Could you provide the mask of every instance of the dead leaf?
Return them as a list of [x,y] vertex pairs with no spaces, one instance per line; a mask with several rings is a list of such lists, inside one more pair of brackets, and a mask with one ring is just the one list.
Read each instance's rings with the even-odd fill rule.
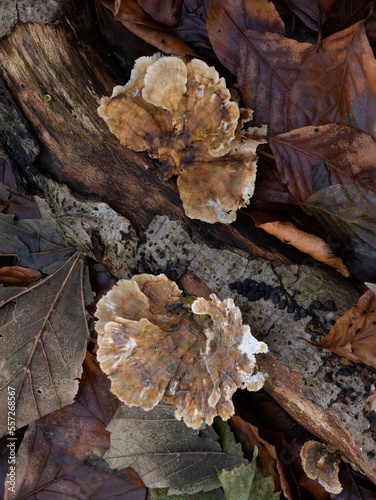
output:
[[248,462],[244,459],[224,453],[217,441],[204,435],[200,437],[198,431],[186,427],[184,423],[174,418],[175,407],[164,403],[158,405],[149,412],[136,407],[128,407],[123,404],[118,410],[108,428],[111,434],[111,448],[104,456],[112,468],[122,469],[129,466],[135,469],[147,487],[154,488],[169,488],[169,494],[191,494],[201,491],[206,491],[214,489],[220,486],[216,469],[230,469]]
[[40,214],[36,203],[33,196],[29,196],[22,193],[18,189],[15,177],[12,170],[10,162],[0,158],[0,200],[7,202],[7,206],[6,213],[16,215],[20,219],[26,219],[39,218]]
[[284,34],[284,24],[272,2],[265,0],[238,0],[234,1],[226,0],[212,0],[207,22],[207,29],[210,41],[217,56],[224,66],[236,75],[238,66],[240,43],[244,36],[243,32],[246,30],[257,30],[259,38],[263,38],[266,31]]
[[25,219],[16,221],[13,215],[4,214],[0,214],[0,256],[8,256],[17,257],[19,265],[39,270],[46,274],[53,272],[73,253],[73,249],[66,246],[63,241],[56,232],[56,228],[53,222],[46,219]]
[[333,123],[343,123],[374,136],[376,132],[376,62],[367,38],[363,22],[359,22],[324,39],[318,52],[314,49],[308,54],[300,68],[298,77],[295,82],[291,91],[290,98],[288,130],[303,127],[307,125],[319,125]]
[[253,205],[255,205],[258,210],[275,211],[286,209],[286,205],[297,205],[297,201],[292,195],[283,181],[276,168],[269,165],[262,156],[259,156],[254,195],[251,201]]
[[[253,449],[257,446],[262,470],[264,476],[272,476],[276,490],[278,491],[282,488],[284,496],[289,500],[293,500],[290,489],[281,464],[275,447],[260,437],[258,429],[256,427],[237,416],[232,416],[231,421],[235,427],[234,431],[238,440],[243,443],[246,440],[251,442]],[[277,475],[275,468],[276,464],[279,475]],[[240,439],[240,434],[242,435],[242,439]]]
[[276,160],[279,173],[293,195],[300,202],[304,202],[312,193],[312,174],[314,165],[323,160],[328,171],[331,184],[347,184],[356,183],[376,191],[376,168],[375,164],[376,152],[376,141],[369,135],[354,128],[332,123],[317,127],[311,126],[298,129],[270,138],[269,142]]
[[170,33],[170,29],[166,26],[153,20],[140,6],[135,0],[119,0],[115,2],[108,0],[101,0],[103,5],[114,14],[115,19],[119,21],[131,32],[153,46],[167,54],[178,55],[186,54],[197,57],[197,53],[175,35]]
[[16,478],[15,495],[6,489],[4,500],[44,498],[50,500],[74,499],[85,500],[106,500],[111,499],[144,500],[146,496],[145,488],[141,488],[122,478],[88,465],[84,464],[72,456],[47,442],[41,429],[34,424],[26,432],[23,440],[16,456]]
[[[88,286],[84,260],[80,255],[76,254],[68,260],[53,274],[24,289],[16,288],[0,289],[0,403],[1,411],[0,436],[7,432],[7,400],[9,387],[15,391],[16,403],[16,428],[19,428],[55,410],[72,403],[78,388],[78,380],[82,371],[82,366],[89,334],[86,322],[85,304],[91,300],[91,292]],[[2,298],[5,289],[7,300]]]
[[[254,125],[268,124],[268,135],[280,134],[291,129],[288,124],[288,114],[290,94],[303,63],[309,54],[316,49],[311,43],[303,43],[285,37],[281,34],[266,32],[261,35],[259,31],[246,30],[239,42],[239,61],[236,70],[239,85],[245,105],[254,110],[253,121]],[[307,120],[302,126],[310,124]],[[233,56],[232,61],[236,61]]]
[[303,207],[308,210],[333,237],[355,253],[369,257],[376,257],[375,241],[376,239],[376,196],[374,192],[355,184],[338,184],[333,186],[329,186],[315,193],[306,200]]
[[275,236],[282,241],[293,246],[299,250],[310,255],[317,260],[322,262],[334,268],[345,277],[349,277],[350,273],[340,258],[334,255],[330,247],[324,240],[317,236],[298,229],[295,225],[288,221],[284,221],[270,213],[255,211],[257,212],[249,212],[253,219],[256,226]]
[[329,333],[319,344],[315,344],[315,346],[334,352],[339,355],[356,362],[365,364],[376,368],[376,297],[372,290],[369,290],[358,299],[357,305],[353,307],[338,319]]
[[306,0],[285,0],[285,3],[298,18],[309,28],[314,31],[318,31],[320,27],[325,23],[327,18],[320,8],[318,1]]
[[78,391],[74,403],[47,415],[36,423],[51,440],[53,444],[81,460],[85,460],[92,454],[104,453],[110,446],[110,434],[106,429],[121,402],[110,392],[110,381],[101,370],[95,357],[87,351],[83,366],[83,372]]
[[28,268],[17,266],[6,266],[0,268],[0,283],[6,285],[21,286],[25,286],[36,281],[42,277],[42,273],[38,271]]

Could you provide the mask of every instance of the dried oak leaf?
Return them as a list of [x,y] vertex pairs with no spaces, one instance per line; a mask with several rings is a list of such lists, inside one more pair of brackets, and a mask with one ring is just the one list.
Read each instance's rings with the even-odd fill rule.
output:
[[10,288],[0,289],[0,435],[6,433],[8,426],[7,418],[8,386],[16,391],[16,429],[21,427],[72,402],[78,388],[78,379],[81,374],[88,336],[85,307],[86,302],[91,300],[91,292],[89,287],[83,258],[79,255],[74,255],[61,266],[57,271],[27,288]]
[[207,22],[207,29],[210,41],[217,56],[223,65],[236,75],[238,66],[240,43],[244,36],[243,32],[246,30],[257,30],[259,38],[264,37],[265,33],[269,31],[282,34],[284,33],[284,24],[273,3],[266,0],[238,0],[234,1],[226,0],[212,0]]
[[72,499],[87,500],[97,500],[120,499],[139,500],[145,498],[146,490],[122,478],[83,463],[71,455],[52,445],[46,439],[41,429],[34,423],[26,432],[16,456],[16,477],[15,494],[6,489],[4,500],[11,500],[24,498],[31,499],[37,498],[52,500]]
[[349,277],[351,274],[341,259],[333,254],[329,245],[321,238],[317,236],[298,229],[293,223],[282,219],[278,216],[264,212],[257,211],[255,212],[249,212],[253,219],[256,226],[273,235],[285,243],[289,244],[301,251],[310,255],[317,260],[322,262],[334,268],[345,277]]
[[359,22],[324,39],[318,51],[312,49],[299,69],[299,74],[294,84],[289,97],[291,103],[288,112],[288,130],[303,127],[307,125],[319,125],[331,123],[341,123],[358,129],[375,137],[376,129],[376,61],[368,41],[363,22]]
[[376,367],[376,297],[372,290],[369,290],[361,296],[356,305],[342,315],[337,321],[326,337],[319,343],[314,346],[334,352],[339,355],[356,362],[363,363],[370,366]]
[[0,283],[9,286],[9,285],[18,286],[26,286],[36,281],[42,277],[42,274],[38,271],[32,269],[19,266],[5,266],[0,268]]
[[303,446],[300,453],[303,468],[305,472],[310,479],[318,479],[319,483],[329,492],[335,494],[341,493],[342,487],[338,478],[340,460],[334,455],[328,452],[326,446],[322,443],[315,441],[307,441]]
[[369,135],[355,128],[333,123],[316,127],[310,126],[297,129],[270,138],[269,142],[275,157],[279,173],[293,195],[300,203],[305,201],[313,192],[312,185],[312,176],[313,168],[318,161],[324,161],[327,169],[331,184],[359,184],[369,189],[376,190],[376,168],[375,164],[376,152],[376,141]]
[[163,400],[176,406],[175,416],[179,421],[182,417],[187,426],[197,429],[206,423],[210,425],[217,414],[225,421],[235,412],[231,398],[236,389],[260,390],[267,375],[256,371],[256,362],[254,354],[267,351],[267,346],[253,337],[248,326],[243,325],[240,311],[231,299],[221,301],[212,293],[210,302],[202,298],[194,300],[191,305],[183,297],[178,287],[164,275],[157,276],[142,274],[128,280],[119,281],[111,291],[98,302],[96,315],[99,319],[96,326],[99,346],[97,356],[102,368],[112,381],[111,389],[122,401],[131,406],[139,406],[145,410],[151,410],[159,401]]
[[248,462],[243,458],[223,452],[218,442],[212,437],[217,435],[212,431],[209,437],[189,428],[174,418],[175,409],[172,405],[160,404],[148,413],[139,408],[130,408],[123,404],[117,411],[108,428],[111,434],[111,447],[104,456],[112,468],[122,469],[129,466],[135,469],[148,488],[169,488],[168,494],[193,494],[199,491],[207,491],[220,487],[216,469],[229,469]]
[[84,460],[99,452],[103,453],[110,448],[110,436],[106,428],[121,403],[110,391],[110,381],[102,372],[96,359],[91,353],[87,352],[83,365],[83,373],[81,378],[78,392],[73,403],[45,416],[37,421],[37,424],[55,445],[79,459]]
[[252,118],[252,110],[239,108],[237,102],[233,100],[224,80],[214,68],[197,59],[189,61],[175,57],[164,57],[156,53],[153,57],[141,57],[136,62],[127,85],[115,87],[111,98],[103,97],[97,112],[106,122],[113,134],[117,136],[122,144],[136,151],[147,151],[152,158],[158,158],[161,172],[166,179],[178,174],[178,185],[185,212],[190,217],[211,223],[220,222],[229,223],[235,221],[237,208],[246,206],[253,195],[257,164],[256,147],[265,141],[266,127],[243,129],[244,124]]

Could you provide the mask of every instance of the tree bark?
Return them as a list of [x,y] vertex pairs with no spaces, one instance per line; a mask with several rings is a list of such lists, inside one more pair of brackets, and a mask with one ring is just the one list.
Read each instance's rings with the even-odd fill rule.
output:
[[[260,332],[270,348],[270,354],[259,357],[259,366],[270,375],[264,388],[303,426],[322,439],[332,442],[372,480],[376,483],[376,459],[372,454],[375,444],[365,408],[371,404],[371,395],[364,389],[373,373],[364,366],[356,365],[352,378],[341,376],[339,370],[347,361],[314,348],[296,337],[312,338],[311,333],[323,333],[323,328],[314,330],[311,316],[295,322],[292,315],[280,310],[272,300],[251,302],[228,287],[229,283],[251,278],[282,288],[287,297],[293,298],[306,311],[313,300],[335,300],[336,313],[317,312],[321,325],[338,317],[355,303],[360,294],[345,279],[320,265],[311,267],[302,263],[299,252],[256,229],[241,215],[233,225],[207,224],[190,220],[185,216],[174,180],[163,181],[159,178],[157,165],[144,154],[135,153],[121,146],[96,113],[100,97],[110,94],[113,86],[125,83],[126,79],[115,81],[116,68],[85,43],[80,42],[74,28],[67,21],[54,24],[18,24],[10,35],[0,41],[0,63],[5,84],[40,146],[40,153],[35,149],[32,154],[19,158],[9,140],[4,148],[28,184],[41,193],[55,212],[58,227],[82,251],[107,264],[118,277],[127,277],[136,272],[164,272],[175,279],[196,275],[222,298],[232,296],[240,307],[253,332]],[[340,390],[353,388],[358,396],[355,402],[345,401]],[[8,133],[21,139],[21,125]],[[183,280],[184,287],[189,291],[189,282]],[[109,230],[108,225],[115,220],[116,224]],[[122,228],[116,235],[116,225]],[[104,201],[112,208],[104,208]]]

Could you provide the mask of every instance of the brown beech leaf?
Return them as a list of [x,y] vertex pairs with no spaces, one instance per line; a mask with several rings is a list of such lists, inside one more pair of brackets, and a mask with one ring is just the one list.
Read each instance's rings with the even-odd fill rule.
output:
[[[234,432],[238,440],[243,444],[243,441],[250,442],[253,448],[257,446],[263,474],[265,476],[272,476],[277,491],[282,489],[285,497],[289,500],[293,500],[287,479],[284,473],[283,467],[279,459],[276,448],[265,440],[260,436],[257,427],[245,421],[237,416],[232,416],[231,421],[235,428]],[[276,472],[275,465],[277,466],[278,474]]]
[[101,0],[102,4],[114,14],[115,19],[121,22],[128,30],[148,43],[154,46],[165,53],[175,55],[181,55],[185,54],[193,56],[198,55],[191,47],[170,31],[169,27],[162,24],[152,19],[152,17],[143,10],[136,0],[117,0],[114,2],[110,0]]
[[330,124],[316,127],[312,126],[305,127],[272,137],[269,142],[275,157],[279,173],[293,195],[300,202],[304,202],[312,193],[312,168],[318,161],[323,160],[329,173],[331,184],[345,184],[358,183],[370,189],[376,190],[376,142],[371,136],[352,127],[332,123]]
[[[78,388],[78,379],[82,372],[82,366],[89,334],[86,321],[85,303],[91,300],[91,291],[88,285],[84,259],[76,253],[60,267],[57,271],[27,288],[10,288],[0,289],[0,436],[7,432],[7,401],[9,388],[14,389],[16,400],[16,429],[24,426],[49,413],[72,403]],[[3,289],[7,298],[3,300]]]
[[110,446],[110,435],[106,428],[120,404],[119,400],[110,392],[110,381],[101,370],[95,356],[87,352],[83,367],[83,372],[78,392],[72,405],[66,406],[62,409],[49,414],[37,421],[37,425],[48,435],[54,445],[65,450],[80,460],[85,460],[91,454],[98,451],[104,453]]
[[290,222],[282,220],[271,213],[255,211],[249,213],[252,217],[256,226],[275,236],[282,241],[293,246],[299,250],[310,255],[317,260],[322,262],[334,268],[340,273],[346,277],[350,277],[350,272],[343,263],[341,259],[335,256],[332,252],[330,247],[326,242],[316,235],[310,234],[299,229],[295,225]]
[[0,269],[0,283],[7,285],[20,286],[25,286],[36,281],[42,277],[42,273],[33,269],[29,268],[25,268],[20,266],[6,266],[1,268]]
[[26,432],[16,456],[16,482],[14,494],[6,488],[4,500],[25,499],[36,499],[61,500],[65,499],[94,500],[122,499],[133,500],[144,500],[146,496],[146,490],[122,478],[85,464],[81,462],[74,457],[47,442],[41,429],[34,424]]
[[376,132],[376,62],[367,38],[363,23],[359,22],[324,39],[320,47],[319,51],[313,50],[306,57],[291,91],[288,126],[289,130],[309,125],[318,125],[332,123],[343,123],[375,136]]
[[212,438],[216,435],[212,428],[206,427],[211,432],[199,435],[198,431],[187,427],[184,423],[174,418],[175,406],[161,403],[151,410],[147,412],[137,407],[129,407],[122,403],[108,427],[111,434],[111,447],[104,456],[112,468],[122,469],[129,466],[136,470],[145,485],[151,488],[169,488],[169,494],[193,494],[199,491],[208,491],[219,487],[220,483],[215,469],[232,469],[242,464],[248,464],[245,459],[223,452],[219,443]]
[[315,346],[334,352],[339,355],[356,362],[362,363],[376,368],[376,297],[372,290],[369,290],[358,299],[357,305],[353,307],[338,319],[329,333],[319,344],[315,344]]
[[266,0],[212,0],[207,22],[207,29],[210,41],[217,56],[224,66],[236,75],[237,71],[239,58],[240,42],[244,36],[243,32],[246,30],[257,30],[259,38],[265,37],[265,32],[269,31],[282,34],[284,31],[284,24],[273,3]]
[[[258,125],[267,124],[269,135],[282,133],[288,130],[288,113],[290,92],[297,78],[302,64],[307,57],[316,48],[312,44],[299,42],[285,37],[278,33],[263,33],[253,30],[247,30],[239,40],[239,60],[236,68],[239,86],[246,106],[254,110],[254,117],[253,124]],[[232,61],[237,62],[233,56]],[[308,125],[309,121],[303,124]]]
[[303,207],[310,212],[333,237],[347,247],[351,251],[369,258],[376,258],[376,194],[372,191],[355,184],[338,184],[333,186],[329,186],[316,192],[305,201]]
[[291,10],[306,26],[312,30],[317,31],[321,25],[325,23],[326,19],[326,15],[321,10],[318,2],[314,0],[284,0],[284,2]]

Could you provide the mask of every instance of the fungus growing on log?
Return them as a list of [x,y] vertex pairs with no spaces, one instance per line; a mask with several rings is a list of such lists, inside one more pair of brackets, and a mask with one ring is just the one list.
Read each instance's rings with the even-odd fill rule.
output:
[[178,176],[178,186],[185,211],[188,216],[211,223],[220,222],[229,223],[235,221],[237,208],[246,206],[253,194],[257,164],[256,147],[265,142],[266,126],[244,129],[244,124],[252,118],[252,110],[239,108],[236,95],[227,89],[224,78],[220,78],[218,72],[201,60],[167,56],[155,55],[137,59],[129,81],[125,86],[115,86],[111,98],[103,97],[97,114],[105,120],[111,131],[123,145],[136,151],[147,151],[149,156],[159,160],[162,177],[167,179],[174,175]]
[[303,446],[300,453],[302,465],[304,471],[310,479],[318,479],[319,482],[325,489],[328,493],[338,494],[343,490],[338,478],[339,470],[339,460],[334,452],[337,448],[332,445],[326,446],[322,443],[315,441],[308,441]]
[[108,294],[99,301],[96,312],[99,349],[97,355],[102,369],[111,379],[111,389],[125,404],[150,410],[162,400],[176,406],[175,416],[179,421],[182,417],[187,426],[197,429],[206,424],[211,424],[217,414],[225,421],[235,413],[231,398],[237,388],[246,388],[251,391],[258,391],[262,386],[267,375],[257,370],[254,354],[267,352],[266,344],[258,341],[252,336],[249,326],[242,324],[241,312],[231,299],[220,300],[212,293],[210,302],[200,297],[194,301],[182,296],[181,290],[163,274],[157,276],[142,274],[127,280],[120,280]]

